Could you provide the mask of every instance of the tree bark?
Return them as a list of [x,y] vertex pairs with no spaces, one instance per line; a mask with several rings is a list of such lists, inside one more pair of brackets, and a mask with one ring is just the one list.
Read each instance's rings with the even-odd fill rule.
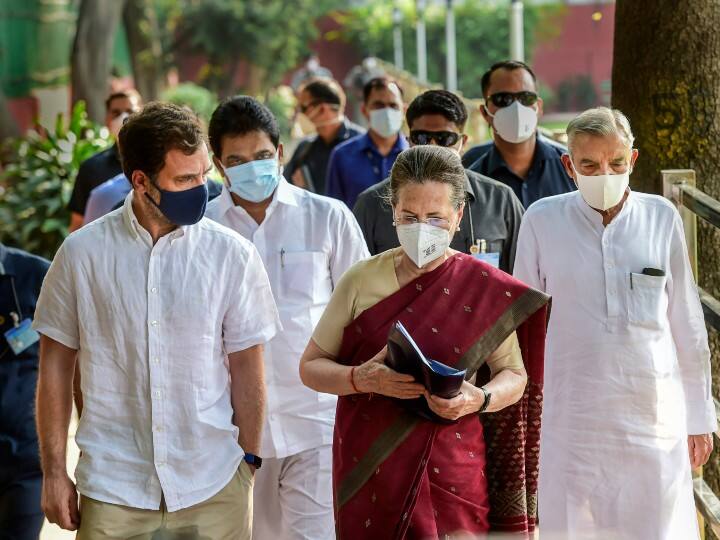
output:
[[88,115],[92,120],[103,123],[105,115],[104,101],[107,94],[115,32],[120,22],[125,0],[82,0],[80,5],[75,38],[72,53],[72,85],[73,103],[83,99],[86,103]]
[[159,33],[156,12],[147,0],[127,0],[123,14],[123,20],[126,31],[132,64],[135,86],[145,101],[151,101],[158,98],[164,85],[161,44],[158,38]]
[[[696,170],[698,188],[720,200],[720,160],[717,155],[720,138],[720,37],[716,29],[720,26],[720,11],[715,2],[695,0],[679,3],[674,0],[657,0],[653,2],[640,2],[636,0],[617,0],[616,4],[612,104],[629,116],[640,152],[638,163],[632,178],[634,187],[642,191],[662,193],[660,170],[667,168],[687,168]],[[715,297],[720,297],[720,233],[699,219],[698,234],[698,264],[699,284]],[[720,396],[720,343],[717,332],[710,330],[711,349],[713,354],[713,393]],[[707,481],[716,493],[720,493],[720,461],[716,451],[704,472]]]

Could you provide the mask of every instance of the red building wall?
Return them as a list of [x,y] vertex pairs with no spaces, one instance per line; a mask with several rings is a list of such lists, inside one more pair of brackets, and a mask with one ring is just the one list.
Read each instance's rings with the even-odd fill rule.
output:
[[597,104],[605,104],[609,102],[609,82],[611,78],[612,68],[615,5],[598,2],[585,5],[567,6],[557,21],[552,21],[560,30],[556,37],[540,43],[536,46],[532,59],[533,66],[541,83],[546,85],[556,91],[562,82],[578,75],[588,75],[592,80],[599,99]]

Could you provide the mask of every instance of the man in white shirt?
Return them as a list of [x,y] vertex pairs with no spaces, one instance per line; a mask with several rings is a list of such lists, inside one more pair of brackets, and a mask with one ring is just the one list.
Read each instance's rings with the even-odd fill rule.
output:
[[705,464],[712,449],[712,432],[718,428],[711,392],[710,357],[703,314],[689,261],[680,216],[672,204],[658,196],[633,192],[628,188],[629,176],[638,154],[627,118],[617,110],[598,108],[586,111],[568,124],[569,154],[562,157],[567,172],[575,181],[580,191],[543,199],[529,207],[521,224],[514,274],[518,278],[554,297],[546,350],[544,403],[540,452],[539,519],[544,533],[567,539],[668,540],[699,538],[690,470]]
[[[44,478],[42,506],[49,520],[70,531],[79,528],[78,539],[145,538],[179,534],[194,538],[249,539],[251,535],[253,473],[258,464],[265,394],[262,347],[281,327],[268,280],[256,248],[238,234],[203,217],[207,201],[206,175],[211,165],[202,130],[193,114],[175,105],[156,103],[131,116],[120,132],[123,168],[133,187],[123,206],[69,236],[58,251],[44,282],[36,310],[35,328],[42,336],[37,402],[37,423]],[[79,363],[84,404],[76,437],[81,454],[76,473],[80,510],[75,486],[66,473],[65,450],[72,403],[72,381],[76,358]]]
[[225,186],[220,196],[208,205],[208,216],[229,227],[254,243],[265,265],[279,310],[283,329],[266,347],[266,382],[268,390],[261,454],[264,460],[263,470],[256,480],[254,496],[254,539],[324,540],[334,538],[331,475],[331,447],[336,401],[334,396],[318,393],[304,386],[299,377],[300,358],[340,276],[355,262],[369,256],[360,228],[348,208],[339,201],[313,194],[290,184],[283,178],[281,168],[283,149],[276,120],[266,107],[251,97],[237,96],[227,100],[216,109],[209,124],[209,136],[216,166],[224,175]]

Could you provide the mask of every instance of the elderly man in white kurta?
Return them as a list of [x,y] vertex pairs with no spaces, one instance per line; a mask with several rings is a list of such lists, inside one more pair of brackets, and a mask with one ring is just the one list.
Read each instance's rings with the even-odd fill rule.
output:
[[709,351],[703,315],[687,254],[681,219],[675,208],[662,197],[630,191],[627,183],[637,156],[629,123],[621,112],[600,107],[584,112],[567,126],[570,154],[562,157],[567,171],[580,191],[541,200],[529,208],[521,225],[514,276],[554,297],[546,350],[543,422],[540,456],[539,517],[543,532],[564,539],[601,539],[684,540],[698,537],[690,469],[704,464],[713,448],[711,434],[718,426],[711,397]]

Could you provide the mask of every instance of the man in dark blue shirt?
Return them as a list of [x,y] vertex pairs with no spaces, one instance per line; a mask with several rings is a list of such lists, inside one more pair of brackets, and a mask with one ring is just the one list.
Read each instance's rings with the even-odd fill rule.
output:
[[469,170],[491,177],[511,187],[526,208],[539,199],[572,191],[576,189],[572,180],[565,171],[560,158],[563,153],[562,147],[547,141],[537,134],[537,121],[542,112],[542,99],[537,96],[536,79],[532,70],[523,62],[507,61],[495,64],[483,75],[481,86],[485,102],[481,112],[493,131],[493,144],[485,154],[469,166]]
[[401,89],[397,83],[385,77],[371,79],[363,89],[364,102],[362,110],[369,123],[369,133],[355,137],[337,146],[331,155],[328,167],[326,191],[327,195],[343,201],[352,209],[358,196],[364,190],[388,177],[397,155],[410,146],[400,131],[403,123],[404,108]]
[[34,316],[35,307],[43,279],[49,267],[48,261],[19,250],[6,247],[0,243],[0,538],[16,540],[37,539],[44,519],[40,505],[42,481],[34,414],[34,399],[37,381],[38,353],[37,334],[27,327]]

